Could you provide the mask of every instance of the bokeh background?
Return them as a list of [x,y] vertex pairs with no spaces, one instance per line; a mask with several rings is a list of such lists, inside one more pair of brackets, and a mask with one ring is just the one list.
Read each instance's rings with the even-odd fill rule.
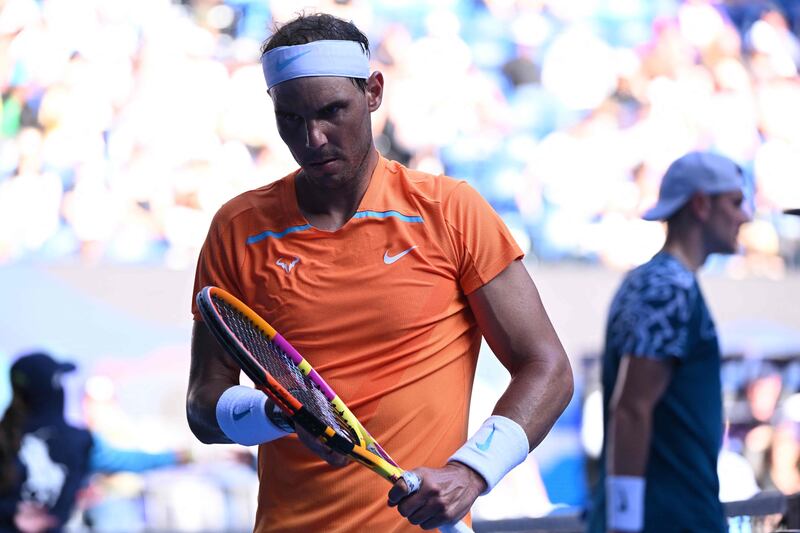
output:
[[[7,366],[21,352],[42,348],[81,367],[70,379],[69,415],[117,447],[146,451],[191,450],[192,464],[148,472],[93,476],[71,528],[103,531],[182,530],[248,530],[252,525],[256,483],[251,452],[237,447],[201,445],[189,433],[182,410],[188,371],[191,286],[197,254],[216,208],[236,194],[278,179],[294,169],[294,162],[278,137],[259,62],[259,47],[273,25],[302,12],[324,11],[355,22],[370,38],[372,65],[386,77],[385,100],[372,119],[378,150],[408,166],[469,180],[502,216],[527,254],[526,262],[573,363],[577,386],[573,402],[543,445],[495,491],[476,505],[475,516],[489,519],[537,515],[585,505],[602,437],[597,361],[608,303],[625,270],[647,260],[663,243],[663,225],[638,218],[656,199],[661,174],[672,160],[690,149],[710,149],[731,157],[745,168],[752,221],[741,230],[739,255],[711,258],[700,279],[718,324],[726,360],[723,371],[728,435],[722,461],[737,475],[723,477],[724,499],[746,499],[762,489],[800,492],[800,218],[782,214],[782,209],[800,206],[800,3],[796,0],[580,0],[300,1],[234,0],[2,0],[0,12],[0,410],[8,400]],[[509,377],[486,349],[481,356],[472,417],[483,421]]]

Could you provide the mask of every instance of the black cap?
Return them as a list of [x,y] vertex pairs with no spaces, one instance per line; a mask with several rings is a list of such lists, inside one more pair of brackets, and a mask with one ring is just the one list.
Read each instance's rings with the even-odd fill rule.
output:
[[55,360],[46,353],[36,352],[19,357],[11,366],[10,372],[12,385],[18,389],[30,394],[44,394],[61,388],[60,375],[64,373],[73,371],[77,368],[72,362],[59,362]]

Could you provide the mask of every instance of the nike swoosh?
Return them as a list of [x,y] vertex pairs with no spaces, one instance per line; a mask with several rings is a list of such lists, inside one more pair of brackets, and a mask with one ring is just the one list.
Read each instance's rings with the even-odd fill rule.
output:
[[386,265],[392,264],[400,259],[417,247],[416,245],[415,245],[394,256],[390,256],[388,250],[385,252],[383,260]]
[[618,494],[619,503],[618,507],[618,511],[623,513],[627,511],[628,509],[628,504],[626,495],[624,491],[620,491]]
[[310,53],[311,53],[311,50],[308,50],[291,57],[284,60],[279,60],[276,64],[276,68],[279,72],[285,69],[292,63],[301,57]]
[[495,427],[493,423],[491,434],[485,439],[486,440],[482,443],[478,443],[476,444],[479,450],[483,451],[487,451],[491,445],[492,440],[495,432]]
[[249,414],[252,409],[252,407],[250,407],[243,411],[239,412],[234,411],[233,414],[233,419],[236,421],[240,420],[246,416],[248,414]]

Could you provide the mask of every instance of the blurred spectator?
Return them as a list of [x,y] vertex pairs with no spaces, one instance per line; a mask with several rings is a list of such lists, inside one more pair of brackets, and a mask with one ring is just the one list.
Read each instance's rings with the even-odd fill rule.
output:
[[[734,357],[724,361],[722,372],[723,386],[725,390],[727,427],[723,459],[743,472],[749,469],[754,480],[760,490],[779,490],[789,495],[800,490],[800,424],[800,401],[800,364],[796,357],[783,355],[762,358]],[[741,475],[736,476],[729,470],[721,480],[726,480],[728,487],[721,487],[725,493],[741,495],[749,490],[750,483]],[[721,476],[723,470],[720,462]]]
[[0,522],[0,529],[15,531],[60,531],[68,521],[90,473],[139,472],[161,467],[187,463],[191,458],[184,451],[155,453],[115,448],[88,430],[73,425],[65,419],[65,396],[62,380],[63,374],[76,370],[74,363],[56,361],[46,353],[31,353],[18,358],[10,368],[13,398],[0,424]]
[[89,461],[92,439],[88,431],[70,426],[63,418],[64,396],[60,375],[75,369],[73,364],[56,362],[46,354],[37,353],[21,357],[11,366],[12,401],[2,420],[2,484],[2,529],[30,532],[61,529],[68,519],[74,506],[77,493],[89,471]]
[[800,492],[800,392],[796,392],[787,398],[782,407],[779,419],[776,424],[769,452],[769,468],[771,484],[785,494],[795,494]]
[[212,215],[224,199],[262,184],[264,175],[286,175],[295,165],[277,136],[266,95],[259,87],[258,40],[265,26],[290,18],[300,9],[329,11],[366,27],[375,51],[372,63],[393,80],[375,125],[380,150],[414,167],[466,177],[495,207],[524,246],[542,260],[576,259],[596,261],[622,269],[644,262],[663,233],[662,227],[639,220],[670,160],[691,149],[712,149],[731,157],[746,169],[752,181],[753,227],[741,231],[745,257],[727,261],[731,275],[781,277],[785,269],[800,264],[800,227],[775,218],[775,210],[800,202],[800,83],[798,77],[800,8],[795,1],[713,2],[709,0],[607,3],[451,1],[446,6],[424,2],[311,0],[266,3],[250,0],[148,2],[91,0],[74,9],[66,0],[12,0],[0,8],[0,264],[32,258],[49,260],[78,256],[84,261],[147,262],[180,269],[191,266]]

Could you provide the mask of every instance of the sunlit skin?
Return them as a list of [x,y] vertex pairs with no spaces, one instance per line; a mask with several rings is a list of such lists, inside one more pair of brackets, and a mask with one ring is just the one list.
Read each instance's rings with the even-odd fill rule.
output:
[[691,271],[696,271],[703,265],[710,254],[734,254],[737,250],[738,234],[742,224],[749,221],[750,217],[745,208],[743,193],[739,190],[711,195],[697,192],[669,223],[667,238],[664,249],[679,260]]
[[704,228],[704,239],[708,253],[734,254],[737,249],[737,239],[739,231],[742,225],[749,220],[749,216],[744,209],[744,194],[740,191],[732,191],[711,196],[710,209]]
[[382,101],[383,77],[380,72],[374,72],[367,81],[366,91],[362,92],[350,79],[339,77],[316,77],[298,78],[281,83],[270,90],[279,134],[301,169],[296,181],[296,193],[299,207],[310,223],[318,228],[332,230],[342,226],[354,213],[369,184],[369,180],[379,158],[373,142],[370,113],[378,109]]

